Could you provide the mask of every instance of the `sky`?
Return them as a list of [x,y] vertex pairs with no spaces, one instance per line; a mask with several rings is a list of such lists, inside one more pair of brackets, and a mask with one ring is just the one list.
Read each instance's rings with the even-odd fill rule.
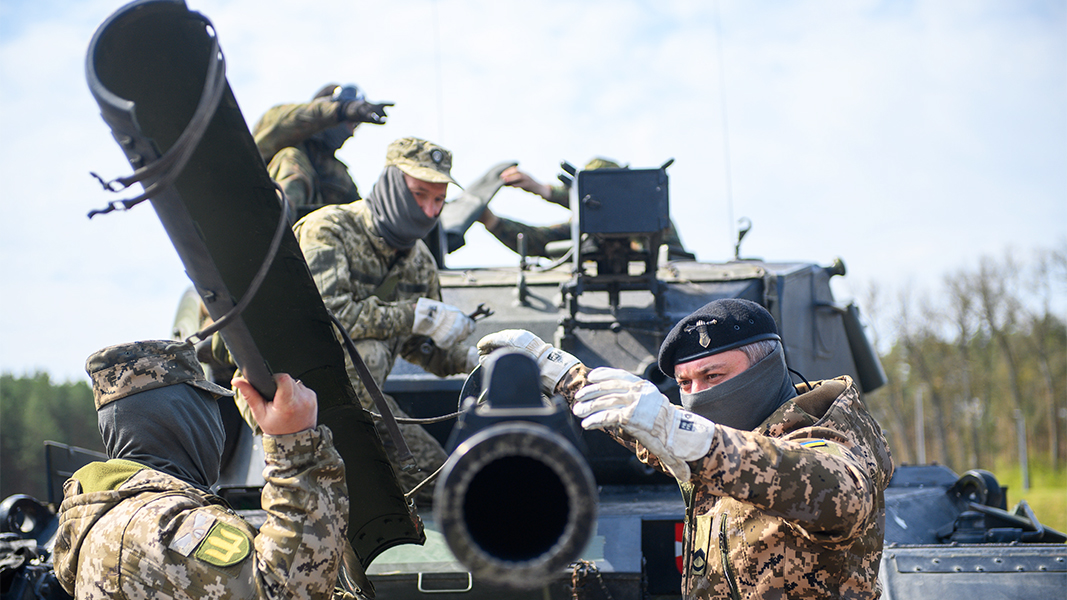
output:
[[[502,2],[495,0],[312,1],[298,5],[277,0],[187,0],[188,6],[212,19],[227,61],[227,78],[249,126],[271,105],[308,100],[326,82],[357,83],[372,100],[395,102],[385,126],[363,125],[339,153],[365,194],[377,179],[389,141],[409,135],[432,140],[454,151],[454,177],[471,182],[499,161],[513,160],[540,181],[554,182],[562,159],[578,165],[602,155],[637,168],[655,168],[670,159],[670,207],[683,241],[703,261],[731,260],[739,218],[752,220],[742,256],[826,263],[843,257],[849,275],[834,280],[838,297],[861,296],[866,287],[936,289],[944,274],[976,266],[978,258],[1067,245],[1067,0],[644,1],[612,0]],[[190,283],[150,204],[88,220],[86,212],[127,195],[106,194],[88,173],[114,178],[131,170],[103,121],[84,81],[85,51],[94,30],[123,3],[100,0],[0,0],[0,177],[6,190],[0,199],[0,372],[26,374],[46,370],[54,380],[85,380],[84,359],[111,343],[168,337],[180,296]],[[495,213],[535,224],[563,222],[569,213],[518,190],[503,189],[490,204]],[[449,256],[449,267],[513,265],[518,259],[476,224],[463,249]]]

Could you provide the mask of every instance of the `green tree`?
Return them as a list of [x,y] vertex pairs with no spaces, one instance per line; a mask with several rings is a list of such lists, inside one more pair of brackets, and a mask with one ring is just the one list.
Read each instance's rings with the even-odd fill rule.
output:
[[47,373],[39,373],[29,376],[17,377],[10,374],[0,374],[0,496],[5,497],[17,493],[29,494],[43,501],[47,496],[47,471],[45,463],[44,441],[49,440],[98,451],[103,451],[97,424],[91,387],[85,382],[54,384]]

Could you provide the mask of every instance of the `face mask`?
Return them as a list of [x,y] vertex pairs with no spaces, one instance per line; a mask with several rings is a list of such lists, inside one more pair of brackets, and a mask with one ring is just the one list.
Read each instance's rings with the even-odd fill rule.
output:
[[695,393],[680,393],[682,406],[688,410],[716,422],[735,429],[750,431],[756,428],[779,407],[796,394],[786,367],[782,346],[778,344],[774,351],[740,374],[714,387]]
[[437,223],[438,219],[427,216],[419,206],[408,188],[402,171],[397,166],[387,166],[366,199],[368,203],[376,232],[380,236],[392,247],[403,250],[413,247],[417,241],[425,237]]
[[352,135],[345,124],[339,124],[311,136],[311,139],[320,143],[332,152],[339,150],[343,145]]
[[178,384],[138,393],[107,404],[98,410],[98,422],[108,457],[135,461],[183,480],[205,491],[218,480],[225,438],[224,428],[217,400],[208,393],[186,384]]

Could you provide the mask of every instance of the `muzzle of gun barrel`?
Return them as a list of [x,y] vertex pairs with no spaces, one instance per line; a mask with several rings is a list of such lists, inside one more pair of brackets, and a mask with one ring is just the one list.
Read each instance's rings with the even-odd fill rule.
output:
[[596,521],[597,491],[592,474],[584,459],[570,442],[545,426],[530,422],[514,421],[485,428],[460,445],[447,462],[435,494],[435,513],[449,546],[458,559],[469,568],[476,579],[517,588],[536,588],[561,575],[567,565],[576,560],[591,538]]
[[540,394],[538,368],[529,356],[517,351],[498,350],[470,375],[464,388],[465,410],[453,432],[452,451],[435,489],[434,508],[436,520],[453,554],[480,581],[513,588],[536,589],[564,575],[566,567],[579,558],[595,530],[598,496],[593,474],[581,452],[570,412],[562,399],[544,399]]

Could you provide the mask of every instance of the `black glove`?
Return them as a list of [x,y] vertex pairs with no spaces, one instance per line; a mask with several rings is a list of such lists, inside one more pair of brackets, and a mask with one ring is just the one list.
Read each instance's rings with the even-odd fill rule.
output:
[[384,108],[395,105],[391,102],[377,103],[373,103],[361,100],[354,100],[346,103],[343,108],[341,113],[345,121],[360,123],[384,124],[387,116]]

